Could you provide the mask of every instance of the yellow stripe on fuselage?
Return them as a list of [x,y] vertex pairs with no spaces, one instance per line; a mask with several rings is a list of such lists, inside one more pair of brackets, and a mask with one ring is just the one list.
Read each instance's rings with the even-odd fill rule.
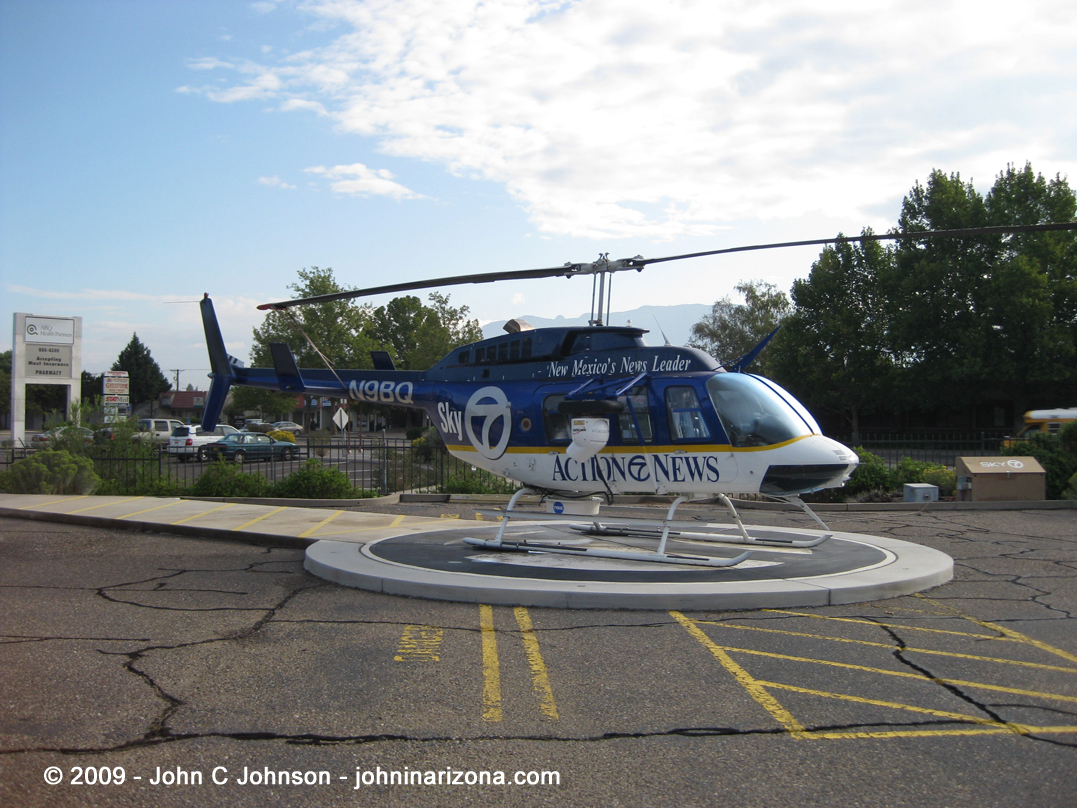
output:
[[[632,454],[688,452],[729,452],[736,453],[765,451],[781,448],[815,435],[803,435],[783,442],[757,447],[734,447],[729,444],[704,444],[644,445],[608,446],[602,449],[598,454]],[[508,447],[504,454],[548,454],[552,452],[564,454],[568,446],[567,444],[521,447]],[[445,444],[449,452],[477,452],[474,446],[468,445]]]

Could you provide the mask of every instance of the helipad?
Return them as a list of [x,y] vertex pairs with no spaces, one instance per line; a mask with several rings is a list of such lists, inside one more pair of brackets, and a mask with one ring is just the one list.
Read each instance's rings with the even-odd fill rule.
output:
[[[568,608],[586,608],[726,610],[853,603],[905,595],[945,583],[952,578],[953,560],[939,551],[895,539],[839,532],[813,550],[771,546],[753,547],[753,556],[735,567],[717,568],[533,552],[501,552],[464,543],[465,538],[494,539],[497,524],[472,523],[462,526],[403,532],[363,544],[323,539],[307,548],[305,566],[312,574],[343,585],[391,594],[451,601]],[[506,541],[551,543],[580,548],[609,541],[567,532],[563,522],[516,522],[505,532]],[[734,557],[746,548],[731,542],[670,540],[668,551]],[[642,550],[655,542],[638,538],[630,543]],[[781,535],[783,528],[768,527],[751,529]],[[820,532],[796,530],[798,536]]]

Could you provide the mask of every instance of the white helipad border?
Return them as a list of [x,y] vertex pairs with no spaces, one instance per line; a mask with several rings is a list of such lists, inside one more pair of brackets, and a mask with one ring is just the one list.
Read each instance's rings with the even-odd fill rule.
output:
[[862,569],[831,575],[757,581],[731,581],[638,583],[573,581],[487,575],[428,569],[387,561],[372,554],[367,545],[327,540],[317,542],[306,549],[305,568],[314,575],[342,585],[382,593],[445,601],[540,607],[663,610],[727,610],[834,605],[879,600],[918,592],[946,583],[953,578],[953,559],[940,551],[896,539],[859,534],[835,532],[833,537],[876,547],[888,554],[888,560]]

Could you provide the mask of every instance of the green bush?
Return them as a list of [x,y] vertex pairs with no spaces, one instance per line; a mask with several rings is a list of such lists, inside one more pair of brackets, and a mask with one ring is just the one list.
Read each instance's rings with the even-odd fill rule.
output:
[[87,495],[97,489],[101,481],[94,470],[92,461],[85,457],[74,455],[66,451],[49,449],[38,452],[13,464],[9,470],[0,475],[0,489],[8,493],[37,494],[70,494]]
[[1069,479],[1067,487],[1062,493],[1062,499],[1077,500],[1077,472]]
[[347,475],[338,469],[324,466],[316,459],[310,459],[299,469],[277,483],[272,488],[272,496],[284,498],[341,499],[373,496],[373,493],[356,488],[350,481]]
[[282,441],[295,444],[295,434],[286,430],[274,430],[267,433],[270,438],[277,441]]
[[842,490],[845,496],[852,497],[866,492],[879,490],[888,491],[892,489],[892,475],[885,462],[880,456],[870,453],[861,446],[852,448],[861,461]]
[[240,465],[219,458],[205,470],[188,490],[189,495],[207,497],[263,497],[268,495],[271,487],[267,479],[260,474],[243,472]]
[[1077,420],[1068,424],[1060,431],[1059,436],[1062,448],[1067,453],[1077,457]]
[[937,486],[941,497],[949,497],[953,496],[956,489],[956,474],[954,470],[941,466],[933,466],[924,472],[923,478],[923,482]]
[[1000,456],[1033,456],[1046,471],[1046,499],[1061,499],[1070,479],[1077,471],[1077,454],[1067,451],[1060,436],[1038,433],[1025,441],[1020,441],[1004,447],[1000,451]]
[[439,489],[439,493],[458,494],[511,494],[515,492],[519,485],[513,481],[493,474],[484,470],[477,469],[471,472],[455,475],[446,479]]
[[426,427],[411,427],[406,430],[405,435],[406,439],[413,442],[418,439],[423,437],[426,432]]

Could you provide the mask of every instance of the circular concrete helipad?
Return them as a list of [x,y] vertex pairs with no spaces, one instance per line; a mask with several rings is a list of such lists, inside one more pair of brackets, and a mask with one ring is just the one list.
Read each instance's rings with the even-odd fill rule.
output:
[[[461,602],[567,608],[718,610],[825,605],[861,602],[905,595],[945,583],[952,578],[953,560],[939,551],[895,539],[839,532],[813,550],[781,547],[752,547],[753,556],[735,567],[719,568],[535,552],[505,552],[465,544],[464,538],[494,539],[498,525],[482,524],[403,533],[366,544],[324,540],[309,546],[306,553],[306,570],[342,585],[391,594]],[[554,543],[569,546],[653,550],[655,540],[593,538],[566,531],[564,522],[517,522],[506,530],[505,541]],[[709,541],[671,540],[666,552],[732,557],[746,549],[744,545]],[[823,533],[797,529],[796,538]],[[760,528],[773,535],[785,532],[781,528]]]

